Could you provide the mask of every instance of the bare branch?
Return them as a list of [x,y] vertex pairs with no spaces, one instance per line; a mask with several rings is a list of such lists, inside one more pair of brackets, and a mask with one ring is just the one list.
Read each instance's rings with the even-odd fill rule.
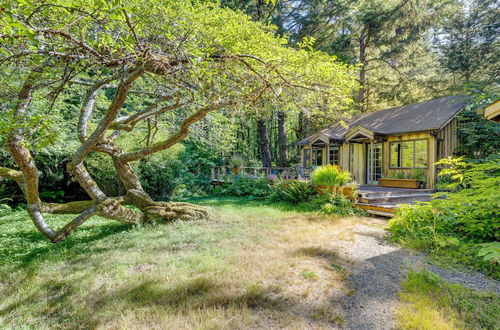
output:
[[78,124],[78,137],[83,144],[87,139],[87,127],[88,121],[92,114],[94,107],[96,98],[100,89],[110,82],[117,79],[119,77],[119,73],[112,76],[101,80],[93,84],[91,88],[87,92],[86,96],[81,109]]
[[180,126],[179,130],[173,135],[169,138],[165,140],[139,150],[123,154],[117,158],[122,161],[128,162],[140,159],[157,152],[167,149],[177,143],[181,141],[188,135],[190,126],[196,122],[204,118],[209,112],[220,109],[227,106],[233,104],[229,102],[228,103],[212,104],[199,109],[194,113],[185,119]]
[[141,76],[144,71],[141,69],[136,69],[120,84],[115,95],[115,96],[104,117],[89,138],[80,147],[72,159],[71,164],[73,168],[79,165],[87,154],[92,151],[92,149],[102,138],[105,132],[115,120],[117,115],[124,103],[129,90],[133,82]]
[[143,50],[142,44],[141,43],[136,33],[135,29],[130,20],[130,18],[128,12],[125,10],[123,10],[123,13],[125,17],[126,23],[132,33],[135,40],[139,49],[142,50]]

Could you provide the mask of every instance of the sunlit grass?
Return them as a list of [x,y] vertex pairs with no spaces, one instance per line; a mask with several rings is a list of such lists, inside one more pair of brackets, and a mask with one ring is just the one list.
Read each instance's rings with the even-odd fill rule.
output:
[[[95,218],[86,223],[65,242],[55,245],[47,242],[34,228],[25,212],[17,212],[0,218],[0,324],[6,328],[110,328],[123,329],[166,328],[246,328],[279,327],[284,328],[327,327],[343,322],[339,307],[332,303],[329,294],[332,290],[343,290],[345,274],[329,266],[343,263],[329,247],[317,248],[317,242],[330,236],[338,230],[339,219],[315,215],[290,208],[241,199],[200,199],[193,201],[211,207],[211,220],[191,222],[177,222],[166,225],[130,226],[100,218]],[[69,216],[50,216],[49,221],[55,226],[62,226]],[[304,275],[308,272],[315,275],[315,281]]]
[[500,297],[492,293],[481,293],[470,290],[461,285],[447,283],[436,275],[425,271],[421,272],[410,271],[407,279],[402,285],[403,289],[400,293],[401,300],[404,304],[397,313],[398,325],[401,329],[443,330],[462,329],[497,329],[500,322]]

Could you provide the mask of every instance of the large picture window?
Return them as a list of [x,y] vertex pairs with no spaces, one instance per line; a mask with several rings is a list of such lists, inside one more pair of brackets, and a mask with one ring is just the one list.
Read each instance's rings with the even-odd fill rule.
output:
[[407,141],[395,142],[391,143],[391,153],[390,157],[391,163],[391,168],[423,168],[427,167],[427,160],[428,140],[416,140],[412,141]]
[[340,165],[340,161],[339,146],[330,146],[329,151],[329,164],[334,165]]

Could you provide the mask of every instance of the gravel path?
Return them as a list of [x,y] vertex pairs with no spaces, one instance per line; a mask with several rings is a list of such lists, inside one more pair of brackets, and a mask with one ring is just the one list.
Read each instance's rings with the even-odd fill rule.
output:
[[387,240],[385,231],[386,221],[379,219],[370,219],[369,222],[357,224],[352,228],[354,235],[354,241],[347,245],[345,241],[338,241],[333,243],[344,258],[352,261],[351,275],[349,279],[352,291],[345,301],[344,305],[347,329],[393,329],[395,324],[394,313],[398,305],[397,294],[400,288],[400,283],[405,277],[408,268],[414,268],[427,269],[439,275],[448,281],[454,283],[461,283],[470,288],[477,290],[488,290],[492,288],[496,293],[500,293],[500,282],[488,278],[478,273],[451,272],[441,268],[427,264],[425,255],[400,248]]

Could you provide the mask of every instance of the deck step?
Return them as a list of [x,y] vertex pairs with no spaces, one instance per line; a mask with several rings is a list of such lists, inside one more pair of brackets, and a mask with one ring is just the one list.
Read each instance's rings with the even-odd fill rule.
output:
[[390,203],[392,204],[409,203],[418,201],[427,202],[432,199],[432,194],[421,193],[419,194],[410,194],[394,196],[363,196],[359,198],[359,201],[363,203],[370,204]]
[[393,213],[385,212],[374,210],[366,210],[366,212],[372,215],[380,216],[385,217],[391,218],[395,215]]
[[433,194],[435,190],[429,189],[399,189],[397,190],[390,190],[386,191],[376,190],[361,190],[358,194],[362,197],[396,197],[401,196],[412,195]]
[[392,204],[369,204],[365,203],[357,202],[356,201],[355,206],[363,209],[369,211],[369,210],[373,211],[377,211],[386,213],[390,213],[392,214],[396,212],[398,208],[396,205]]

